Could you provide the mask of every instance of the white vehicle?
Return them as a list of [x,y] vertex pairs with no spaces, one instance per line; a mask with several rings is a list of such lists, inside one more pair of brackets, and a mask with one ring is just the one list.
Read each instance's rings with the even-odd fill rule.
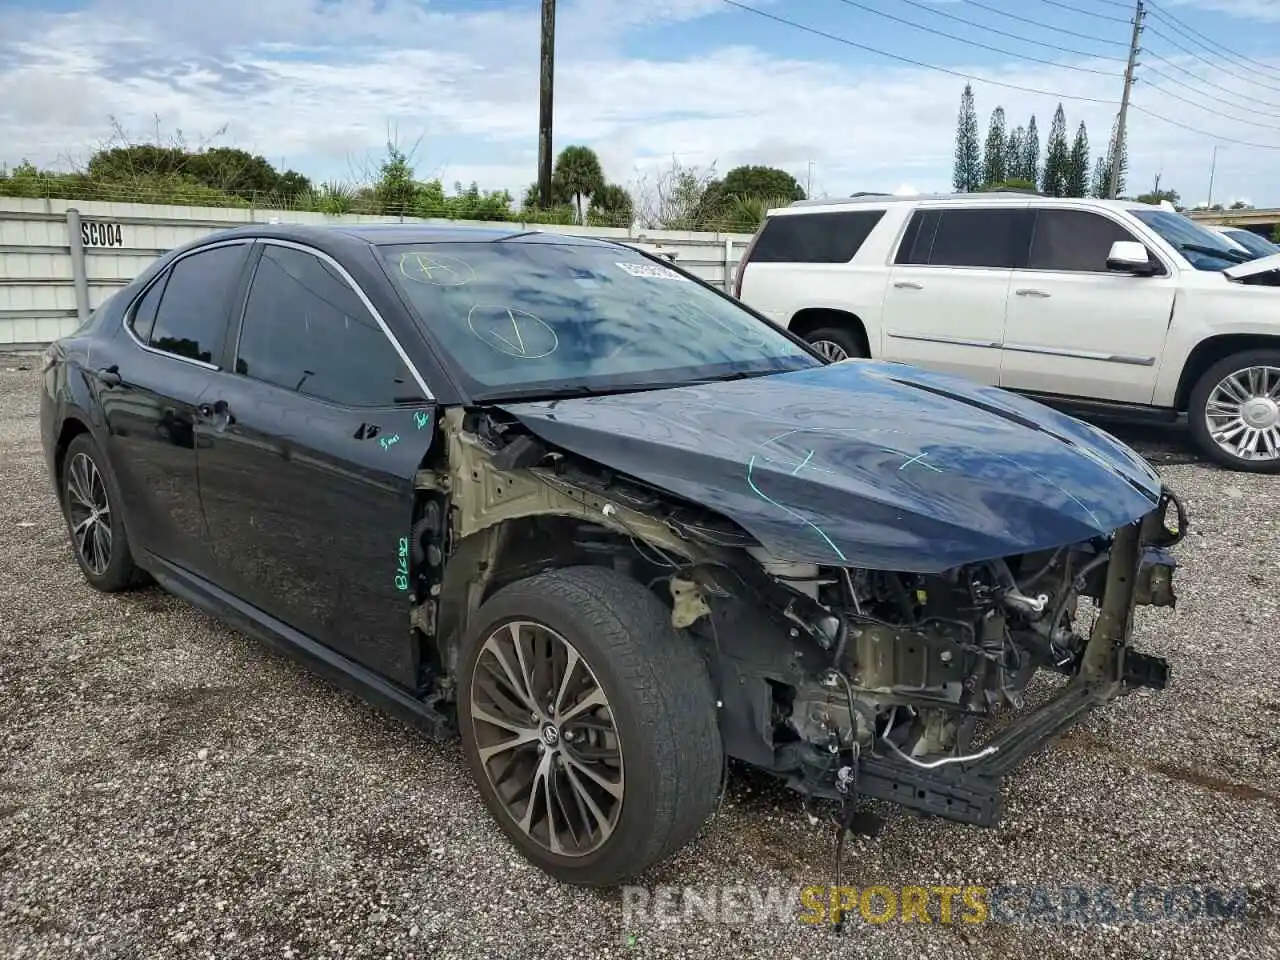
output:
[[838,200],[804,201],[771,211],[744,256],[735,281],[735,296],[770,319],[800,335],[831,360],[869,356],[949,372],[1079,410],[1175,417],[1186,412],[1193,437],[1209,456],[1233,469],[1280,473],[1280,261],[1280,255],[1254,258],[1226,238],[1169,209],[1126,201],[1050,198],[1010,192],[901,198],[877,195]]
[[1280,252],[1280,246],[1254,232],[1243,227],[1211,224],[1204,224],[1207,228],[1228,238],[1255,257],[1271,256]]

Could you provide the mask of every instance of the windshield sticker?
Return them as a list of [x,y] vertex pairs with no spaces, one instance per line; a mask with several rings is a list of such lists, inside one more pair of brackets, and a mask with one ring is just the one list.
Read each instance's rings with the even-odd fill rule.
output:
[[686,277],[671,269],[655,264],[627,262],[617,262],[615,265],[626,273],[634,277],[649,279],[676,280],[682,282],[690,282]]
[[558,338],[554,330],[538,317],[528,312],[503,305],[489,305],[475,304],[468,313],[467,324],[473,334],[491,348],[508,356],[523,359],[538,359],[546,357],[559,348]]
[[457,257],[435,253],[407,252],[400,255],[398,263],[399,272],[407,279],[414,282],[446,287],[462,286],[475,279],[475,272],[469,263]]

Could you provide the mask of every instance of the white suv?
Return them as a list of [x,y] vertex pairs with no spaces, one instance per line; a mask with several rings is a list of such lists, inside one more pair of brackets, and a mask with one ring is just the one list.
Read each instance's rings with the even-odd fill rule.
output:
[[904,198],[875,195],[828,201],[803,201],[770,212],[738,269],[734,292],[745,304],[807,339],[832,360],[870,356],[945,371],[1083,410],[1148,413],[1172,419],[1185,411],[1195,440],[1213,459],[1237,469],[1280,473],[1280,272],[1280,255],[1256,258],[1222,236],[1169,209],[1126,201],[1045,198],[1026,194],[988,193]]

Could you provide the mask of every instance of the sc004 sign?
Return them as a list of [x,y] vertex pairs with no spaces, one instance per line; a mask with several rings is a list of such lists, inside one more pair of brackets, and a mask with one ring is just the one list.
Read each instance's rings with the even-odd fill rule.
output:
[[121,223],[90,221],[81,221],[81,237],[83,246],[119,247],[123,246],[122,229]]

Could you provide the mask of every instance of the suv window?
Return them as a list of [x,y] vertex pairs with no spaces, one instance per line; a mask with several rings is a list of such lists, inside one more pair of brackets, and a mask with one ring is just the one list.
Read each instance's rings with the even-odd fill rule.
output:
[[[223,349],[230,299],[236,288],[247,247],[244,243],[218,247],[183,257],[171,269],[158,302],[148,343],[150,347],[187,358],[214,364]],[[146,316],[138,316],[136,320],[146,322]]]
[[347,282],[318,257],[294,248],[266,245],[254,274],[237,348],[236,373],[343,406],[382,406],[424,399],[411,374],[388,338]]
[[939,210],[917,210],[909,223],[894,262],[900,264],[1007,268],[1019,266],[1025,261],[1033,217],[1026,209],[976,209],[956,208]]
[[1057,209],[1039,209],[1037,214],[1027,267],[1031,269],[1105,273],[1107,257],[1113,243],[1119,241],[1138,241],[1134,235],[1117,222],[1097,213],[1081,210]]
[[749,262],[848,263],[884,215],[884,210],[857,211],[774,216],[767,220],[750,253]]

